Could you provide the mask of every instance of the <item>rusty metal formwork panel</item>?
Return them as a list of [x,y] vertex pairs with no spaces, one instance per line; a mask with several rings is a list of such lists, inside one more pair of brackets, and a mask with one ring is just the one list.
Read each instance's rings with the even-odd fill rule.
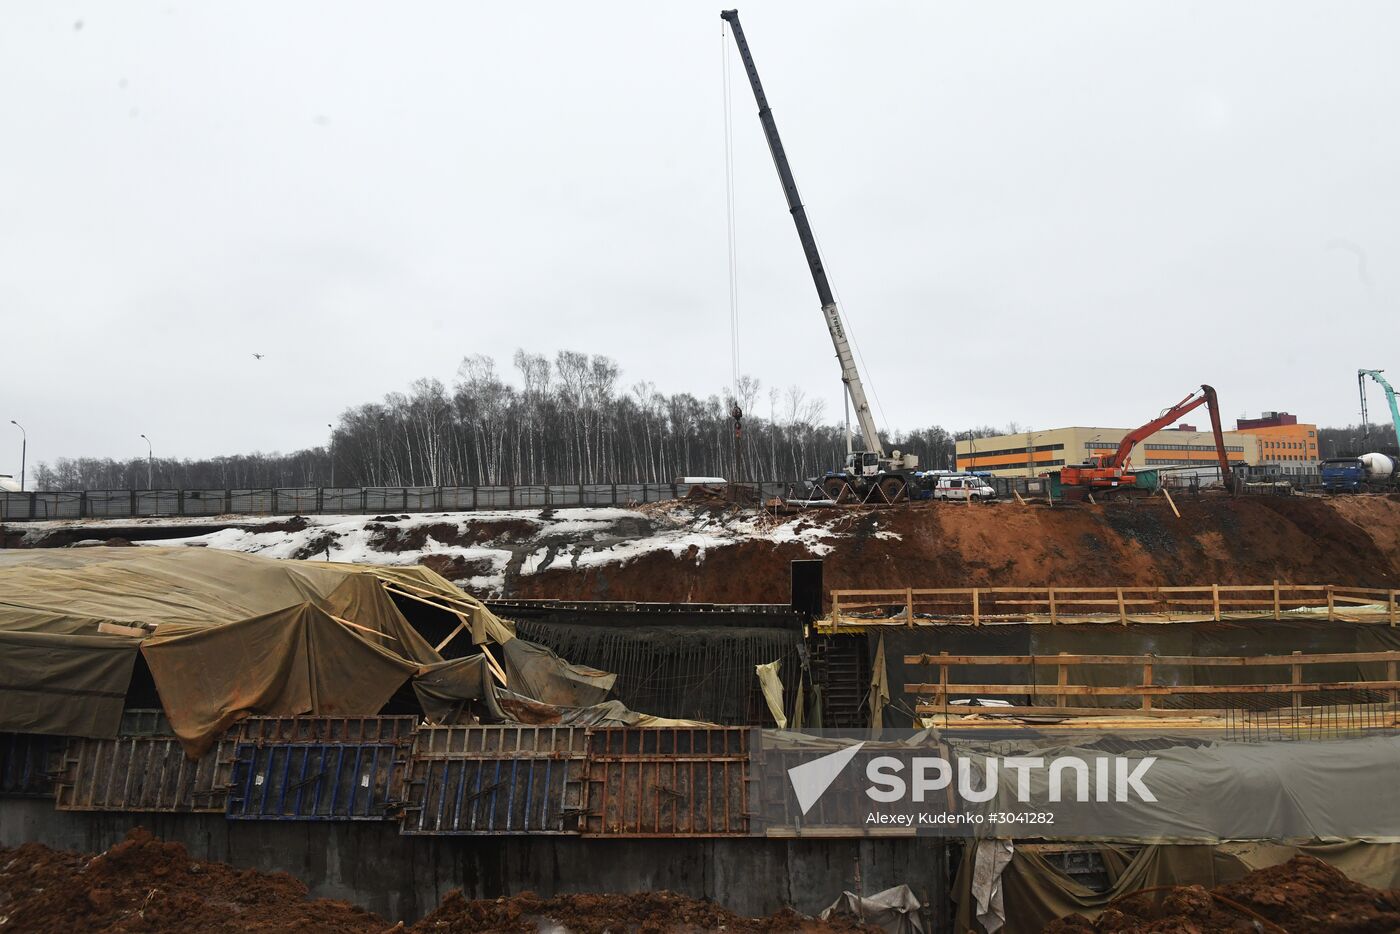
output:
[[460,727],[422,727],[415,736],[411,759],[402,832],[410,835],[433,834],[494,835],[517,834],[577,834],[581,806],[588,739],[584,728],[536,726],[468,726]]
[[418,720],[412,716],[374,716],[352,717],[301,716],[297,717],[248,717],[238,722],[233,728],[238,741],[244,743],[410,743]]
[[749,831],[748,772],[750,729],[743,727],[677,728],[627,728],[590,728],[583,833],[589,836],[673,837],[746,835]]
[[226,811],[228,819],[275,820],[383,820],[397,815],[402,803],[402,792],[408,747],[405,741],[393,740],[386,742],[266,742],[237,744]]
[[112,739],[68,738],[54,783],[57,810],[175,812],[222,812],[225,808],[234,744],[227,734],[197,761],[188,759],[178,739],[167,735],[123,736]]
[[45,797],[53,795],[52,769],[54,756],[64,743],[64,738],[38,734],[12,733],[0,733],[0,795]]

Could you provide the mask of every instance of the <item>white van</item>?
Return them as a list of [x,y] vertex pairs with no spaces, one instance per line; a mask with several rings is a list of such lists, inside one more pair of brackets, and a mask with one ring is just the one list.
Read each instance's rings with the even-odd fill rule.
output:
[[996,498],[996,490],[982,478],[970,475],[946,475],[938,477],[931,494],[934,499],[951,500],[987,500]]

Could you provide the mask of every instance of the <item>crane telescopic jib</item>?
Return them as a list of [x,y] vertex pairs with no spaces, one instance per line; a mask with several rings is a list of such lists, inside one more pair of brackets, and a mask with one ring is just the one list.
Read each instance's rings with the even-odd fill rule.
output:
[[822,261],[819,250],[751,53],[736,10],[725,10],[720,15],[729,24],[758,107],[758,115],[816,290],[841,369],[841,377],[857,418],[865,449],[849,455],[845,471],[847,479],[858,484],[881,483],[884,476],[897,476],[917,466],[917,458],[895,452],[893,458],[886,458],[876,425],[841,316]]

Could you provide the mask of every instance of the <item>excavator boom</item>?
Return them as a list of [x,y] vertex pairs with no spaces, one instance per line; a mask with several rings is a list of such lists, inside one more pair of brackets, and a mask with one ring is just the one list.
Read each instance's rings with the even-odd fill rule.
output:
[[1113,454],[1106,458],[1083,465],[1068,465],[1061,472],[1061,483],[1067,486],[1106,487],[1131,486],[1135,481],[1134,475],[1127,470],[1128,459],[1134,447],[1146,438],[1204,404],[1208,406],[1222,479],[1227,489],[1233,488],[1233,476],[1224,442],[1217,396],[1212,386],[1202,384],[1199,393],[1192,393],[1168,409],[1155,419],[1126,434]]

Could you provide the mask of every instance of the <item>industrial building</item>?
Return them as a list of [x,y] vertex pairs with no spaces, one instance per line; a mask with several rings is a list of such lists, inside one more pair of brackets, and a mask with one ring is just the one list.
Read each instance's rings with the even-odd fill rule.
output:
[[[1091,453],[1114,450],[1131,429],[1077,426],[961,440],[956,445],[957,469],[985,471],[998,476],[1033,476],[1084,461]],[[1172,465],[1210,466],[1217,464],[1214,439],[1210,431],[1199,431],[1189,424],[1151,434],[1134,451],[1132,458],[1135,467],[1156,467]],[[1232,463],[1254,465],[1261,463],[1263,456],[1262,438],[1253,432],[1224,432],[1225,446]]]
[[1320,460],[1316,424],[1298,423],[1297,417],[1286,412],[1265,411],[1259,419],[1238,419],[1236,423],[1237,431],[1250,433],[1260,438],[1261,450],[1260,465],[1277,466],[1283,474],[1298,474],[1316,472]]

